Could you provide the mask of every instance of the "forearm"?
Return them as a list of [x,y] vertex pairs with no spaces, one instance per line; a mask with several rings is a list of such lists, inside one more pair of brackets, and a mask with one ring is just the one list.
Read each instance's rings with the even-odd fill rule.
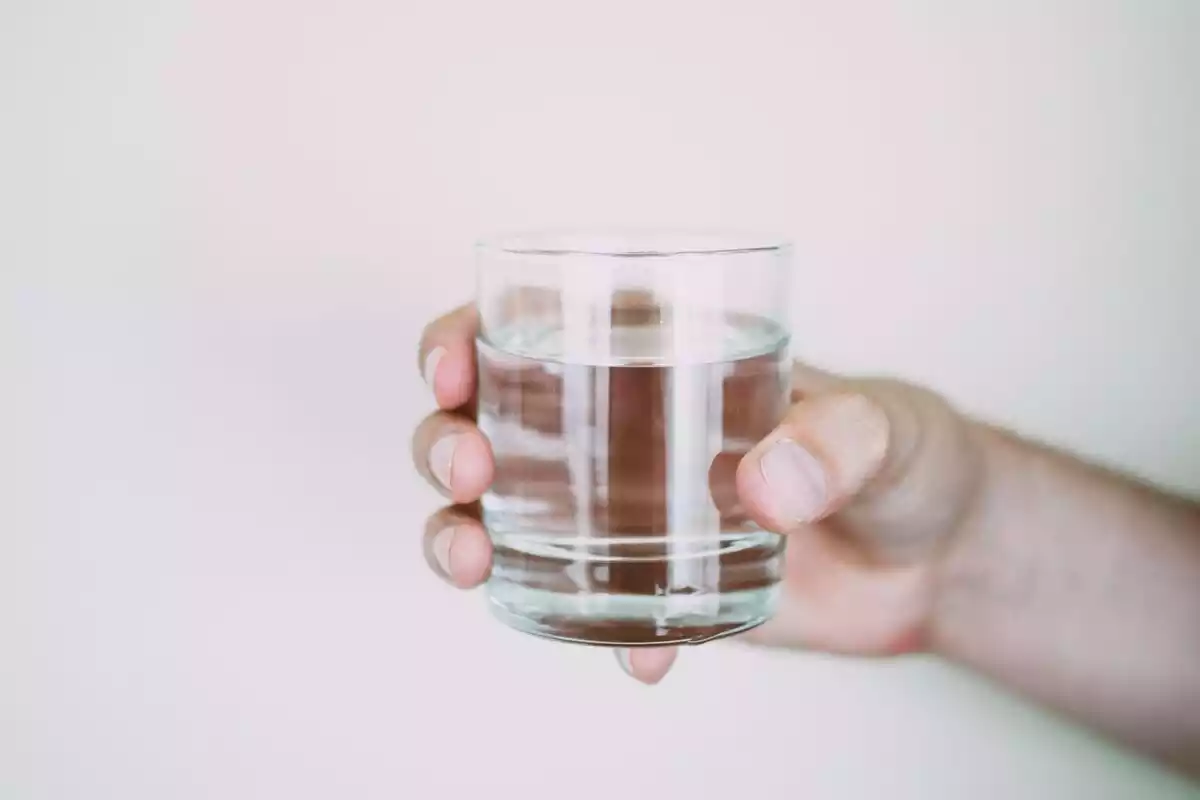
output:
[[942,655],[970,667],[1141,750],[1200,775],[1200,510],[1195,503],[1170,496],[997,431],[980,427],[979,434],[987,471],[980,501],[946,560],[938,584],[931,633],[933,647]]

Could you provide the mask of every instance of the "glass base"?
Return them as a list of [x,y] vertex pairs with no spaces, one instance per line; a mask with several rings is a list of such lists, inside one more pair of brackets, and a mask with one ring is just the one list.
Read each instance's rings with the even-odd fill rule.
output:
[[544,638],[586,645],[632,647],[700,644],[749,630],[767,621],[775,612],[781,592],[779,584],[752,590],[725,593],[662,595],[574,594],[535,589],[495,577],[487,585],[489,604],[495,616],[514,629]]

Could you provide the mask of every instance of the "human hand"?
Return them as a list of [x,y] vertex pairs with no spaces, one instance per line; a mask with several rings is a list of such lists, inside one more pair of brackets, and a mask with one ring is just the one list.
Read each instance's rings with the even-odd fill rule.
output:
[[[918,387],[891,380],[841,378],[798,364],[793,369],[793,404],[781,424],[742,459],[737,472],[738,497],[748,513],[763,528],[788,535],[783,599],[773,620],[738,637],[761,645],[802,647],[858,655],[891,655],[923,649],[944,558],[972,509],[983,471],[974,428],[939,397]],[[420,423],[413,437],[413,458],[419,473],[453,503],[428,518],[423,547],[430,568],[454,586],[468,590],[487,580],[493,551],[474,505],[493,480],[492,448],[474,423],[476,309],[466,305],[432,322],[422,335],[417,361],[440,409]],[[618,649],[621,667],[642,682],[655,683],[665,675],[676,657],[675,648]]]

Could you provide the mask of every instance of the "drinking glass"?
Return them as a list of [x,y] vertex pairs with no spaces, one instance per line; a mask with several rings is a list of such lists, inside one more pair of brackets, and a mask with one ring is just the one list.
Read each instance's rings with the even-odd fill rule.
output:
[[789,244],[740,234],[642,232],[542,232],[507,236],[478,245],[478,421],[495,454],[495,480],[482,500],[482,519],[495,548],[487,594],[494,614],[517,630],[555,639],[607,646],[695,644],[755,627],[771,616],[778,601],[784,538],[755,526],[738,500],[734,479],[741,458],[780,421],[789,400]]

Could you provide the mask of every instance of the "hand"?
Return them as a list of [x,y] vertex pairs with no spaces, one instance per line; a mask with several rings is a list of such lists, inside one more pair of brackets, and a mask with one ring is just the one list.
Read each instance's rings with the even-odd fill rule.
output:
[[[783,601],[773,620],[738,637],[756,644],[808,648],[857,655],[886,655],[923,650],[944,559],[976,502],[983,470],[974,427],[936,395],[914,386],[890,380],[840,378],[797,364],[793,370],[793,404],[782,423],[741,461],[737,474],[738,494],[748,513],[764,528],[788,535]],[[452,585],[466,590],[485,582],[491,565],[492,547],[474,506],[493,478],[492,448],[474,423],[476,309],[466,305],[430,323],[422,337],[417,361],[440,409],[420,423],[413,437],[413,458],[419,473],[454,503],[428,518],[423,549],[431,568]],[[673,647],[616,651],[623,669],[642,682],[655,683],[667,673],[677,653]]]

